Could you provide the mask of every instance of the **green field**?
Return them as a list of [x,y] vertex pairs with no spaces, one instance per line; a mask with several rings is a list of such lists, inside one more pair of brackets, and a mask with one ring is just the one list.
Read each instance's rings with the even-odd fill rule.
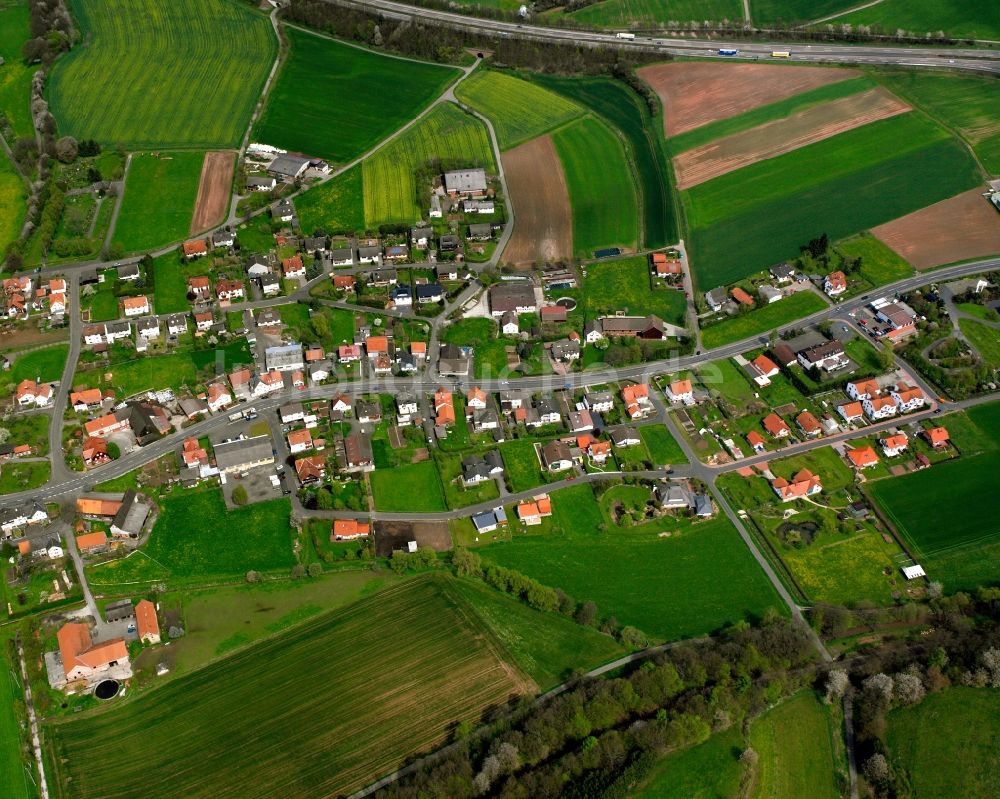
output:
[[514,493],[535,488],[544,482],[541,472],[540,462],[534,448],[534,442],[527,440],[513,440],[502,443],[499,447],[504,463],[506,476]]
[[750,6],[752,18],[756,24],[783,22],[788,23],[802,23],[834,14],[858,5],[854,0],[750,0]]
[[799,291],[777,302],[766,305],[706,328],[702,330],[702,341],[705,347],[710,349],[745,339],[760,333],[765,333],[822,310],[828,307],[826,302],[812,291]]
[[5,252],[7,246],[19,237],[26,213],[25,192],[24,183],[5,154],[0,152],[0,207],[5,208],[5,213],[0,216],[0,252]]
[[176,151],[169,153],[139,153],[132,156],[113,239],[122,245],[127,253],[150,250],[183,240],[189,235],[204,156],[202,152]]
[[43,485],[49,481],[51,469],[48,461],[27,461],[23,462],[8,462],[0,465],[0,494],[6,494],[26,491]]
[[958,785],[963,797],[983,799],[1000,795],[1000,773],[996,766],[996,754],[1000,733],[1000,693],[986,688],[953,687],[941,692],[930,694],[918,705],[894,710],[887,716],[887,754],[894,768],[903,770],[909,777],[908,783],[913,799],[929,799],[954,795]]
[[[533,685],[504,663],[501,646],[476,623],[474,613],[444,577],[407,581],[331,614],[324,615],[126,703],[48,726],[45,739],[50,751],[56,795],[81,799],[134,796],[136,786],[161,799],[206,799],[228,793],[243,796],[345,795],[399,766],[413,753],[432,750],[445,741],[455,721],[477,721],[484,707],[505,702],[509,694],[532,690]],[[112,748],[121,756],[96,760],[85,754]]]
[[[491,544],[479,550],[484,557],[528,575],[549,586],[562,589],[579,601],[594,600],[603,614],[613,614],[620,623],[634,625],[656,640],[675,639],[700,635],[749,616],[759,616],[767,607],[777,608],[781,602],[728,521],[719,519],[693,525],[664,520],[629,529],[612,526],[596,502],[589,485],[579,485],[552,493],[555,533],[536,535],[520,535],[508,542]],[[658,536],[665,530],[672,531],[669,537]]]
[[992,174],[1000,174],[1000,100],[994,78],[961,74],[945,74],[916,70],[879,72],[879,79],[903,98],[930,114],[943,124],[955,131],[972,146],[985,169]]
[[15,701],[22,703],[24,698],[20,689],[21,677],[16,661],[8,661],[7,654],[8,635],[0,636],[0,720],[0,739],[4,744],[0,749],[0,782],[4,787],[4,795],[12,799],[33,799],[37,794],[28,778],[35,779],[21,758],[21,748],[27,746],[27,739],[22,733],[18,717],[15,712]]
[[824,231],[833,240],[846,237],[972,188],[982,182],[977,167],[967,150],[944,130],[921,115],[910,113],[879,121],[708,181],[682,194],[691,228],[692,261],[699,285],[705,288],[732,282],[799,252],[799,247]]
[[687,305],[683,291],[667,288],[653,289],[650,282],[648,259],[644,256],[595,263],[589,266],[583,287],[584,295],[582,305],[587,320],[622,310],[631,315],[642,315],[655,314],[666,323],[683,326]]
[[[254,129],[253,140],[327,159],[336,163],[348,162],[367,151],[415,116],[443,91],[459,73],[452,68],[382,55],[292,27],[285,27],[290,44],[290,52],[268,97],[267,107]],[[342,98],[344,105],[338,110],[331,106],[331,98]]]
[[714,735],[702,744],[669,754],[658,762],[651,771],[646,782],[634,796],[638,799],[735,799],[739,794],[742,769],[739,762],[739,755],[745,747],[742,736],[735,726],[728,730]]
[[877,83],[869,77],[851,77],[845,72],[845,79],[794,95],[779,101],[766,104],[745,112],[711,122],[670,138],[668,144],[672,154],[678,154],[694,148],[704,146],[724,137],[752,129],[766,123],[783,119],[805,109],[816,105],[856,94],[876,87]]
[[[190,311],[192,306],[187,297],[187,277],[180,254],[175,250],[153,258],[153,271],[155,287],[153,298],[156,313],[160,314]],[[205,265],[194,261],[194,268],[201,272],[207,271]]]
[[62,344],[30,351],[18,356],[12,365],[9,375],[11,381],[17,383],[25,379],[48,381],[55,381],[59,380],[66,362],[69,350],[69,344]]
[[417,184],[417,170],[427,172],[426,178],[445,169],[480,166],[485,168],[488,174],[497,172],[487,131],[484,124],[451,102],[437,106],[419,122],[363,163],[364,209],[365,224],[371,229],[388,222],[411,223],[426,216],[430,194],[430,185]]
[[[595,118],[585,118],[556,132],[553,138],[566,178],[573,220],[573,247],[577,257],[588,258],[600,247],[614,246],[633,248],[637,240],[637,211],[636,190],[631,167],[620,140],[608,126]],[[593,169],[595,164],[602,166],[597,170]]]
[[840,730],[835,728],[829,707],[823,705],[813,693],[805,692],[788,699],[752,722],[748,741],[759,755],[754,796],[758,799],[794,799],[807,796],[811,799],[839,799],[842,795],[838,787],[836,775],[846,771]]
[[677,238],[677,224],[667,178],[668,170],[656,121],[642,100],[623,83],[606,78],[563,77],[539,74],[531,77],[534,81],[588,108],[614,126],[625,138],[639,188],[643,239],[646,247],[654,248],[675,242]]
[[94,138],[108,145],[121,144],[130,149],[161,147],[221,147],[238,145],[278,50],[276,38],[266,17],[243,4],[216,0],[179,0],[167,4],[146,0],[116,0],[112,9],[100,0],[74,0],[69,4],[85,40],[55,64],[48,86],[51,109],[64,133],[80,138]]
[[220,490],[210,488],[178,493],[163,500],[160,514],[148,541],[140,550],[147,559],[131,563],[133,557],[94,567],[88,571],[89,580],[99,587],[150,579],[147,575],[156,571],[154,563],[170,581],[195,581],[208,582],[213,579],[240,576],[249,570],[270,571],[289,569],[295,562],[292,547],[292,533],[289,523],[290,505],[287,498],[262,502],[227,512]]
[[872,235],[865,234],[836,243],[836,250],[848,257],[861,258],[861,265],[859,271],[862,277],[874,286],[879,286],[905,279],[915,274],[914,268],[890,248]]
[[0,110],[8,119],[12,128],[17,136],[33,136],[30,108],[31,77],[38,67],[24,64],[22,57],[22,45],[31,38],[30,15],[27,0],[6,0],[0,7],[0,55],[5,62],[0,71]]
[[327,234],[352,233],[365,230],[363,179],[363,166],[359,164],[332,179],[312,188],[296,198],[295,205],[303,230],[310,233],[320,230]]
[[440,477],[433,461],[430,460],[389,469],[377,470],[369,474],[376,509],[380,511],[426,513],[445,511],[447,507]]
[[[879,28],[890,36],[898,29],[906,30],[921,37],[927,32],[943,31],[950,36],[982,39],[993,41],[1000,39],[1000,7],[992,0],[884,0],[883,2],[836,19],[835,24],[866,25]],[[849,7],[855,4],[850,2]]]
[[742,9],[739,0],[606,0],[583,8],[578,11],[560,16],[583,25],[598,27],[626,27],[632,22],[648,25],[673,21],[707,20],[716,21],[727,19],[733,21],[742,19]]
[[994,324],[963,318],[959,320],[959,325],[962,331],[981,356],[986,364],[992,368],[1000,368],[1000,329]]
[[638,428],[641,441],[646,447],[654,464],[658,465],[684,463],[688,461],[680,446],[665,426],[650,424]]
[[505,73],[491,70],[483,70],[474,74],[455,89],[458,99],[489,118],[493,124],[501,150],[510,149],[528,140],[544,134],[583,114],[579,106],[553,92]]

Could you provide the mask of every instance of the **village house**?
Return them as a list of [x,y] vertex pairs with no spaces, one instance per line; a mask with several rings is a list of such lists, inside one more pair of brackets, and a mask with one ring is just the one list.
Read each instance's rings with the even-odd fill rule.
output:
[[332,529],[331,541],[348,541],[366,537],[370,535],[370,526],[368,522],[352,519],[339,519],[334,521]]
[[762,420],[762,424],[765,430],[774,438],[785,438],[791,435],[791,429],[785,421],[777,414],[772,412]]
[[183,256],[188,261],[207,255],[209,250],[205,240],[201,239],[197,240],[184,242],[182,246]]
[[614,400],[612,392],[608,390],[589,390],[585,392],[583,403],[585,407],[593,412],[602,413],[610,412],[614,406]]
[[[115,638],[95,643],[92,639],[89,626],[83,623],[67,622],[57,632],[59,656],[63,669],[62,684],[69,684],[79,681],[95,682],[99,678],[131,678],[131,670],[127,646],[123,638]],[[50,675],[50,679],[58,675]]]
[[878,464],[878,457],[872,446],[864,446],[845,450],[845,453],[852,466],[857,469],[864,469],[872,467]]
[[682,275],[682,268],[680,260],[676,258],[668,258],[666,253],[659,252],[651,254],[650,259],[651,273],[656,277],[667,278]]
[[344,364],[360,361],[362,354],[362,348],[360,344],[352,344],[348,345],[340,345],[338,348],[338,359],[339,363]]
[[580,411],[571,411],[568,420],[568,428],[571,433],[581,433],[593,431],[595,426],[593,418],[591,414],[587,409]]
[[758,287],[758,295],[764,304],[772,304],[782,299],[784,295],[783,295],[782,291],[770,285],[765,284]]
[[909,442],[908,436],[904,432],[899,432],[879,439],[879,443],[886,457],[894,457],[903,453],[907,449]]
[[766,442],[762,435],[757,431],[753,430],[746,434],[746,439],[755,453],[761,453],[766,451]]
[[354,250],[351,245],[346,247],[336,247],[331,249],[326,253],[325,260],[328,264],[335,267],[340,266],[351,266],[354,262]]
[[787,283],[793,280],[795,273],[794,267],[789,262],[782,262],[770,267],[769,271],[772,277],[779,283]]
[[84,440],[82,447],[82,456],[86,467],[91,468],[98,466],[111,460],[107,442],[104,438],[92,436]]
[[346,471],[353,472],[372,472],[375,468],[370,435],[360,433],[353,433],[344,440]]
[[581,352],[579,341],[568,339],[563,339],[551,343],[549,347],[550,355],[553,360],[566,363],[570,363],[580,358]]
[[122,302],[123,313],[127,317],[135,317],[144,315],[148,315],[151,311],[151,307],[147,298],[143,294],[135,297],[123,297]]
[[838,296],[847,290],[847,282],[846,275],[841,271],[836,271],[827,275],[824,280],[824,291],[828,296],[833,297]]
[[561,422],[561,414],[556,403],[553,399],[546,397],[542,397],[533,400],[531,406],[525,416],[525,422],[526,426],[535,428],[550,424],[557,424]]
[[505,510],[501,505],[491,510],[475,514],[471,519],[477,534],[482,534],[495,531],[500,526],[506,526],[508,522]]
[[16,386],[15,397],[17,404],[21,407],[46,407],[50,405],[52,400],[52,385],[45,383],[38,383],[33,380],[25,379]]
[[758,386],[765,387],[771,384],[770,378],[779,374],[779,367],[765,355],[761,354],[749,362],[745,364],[744,369],[748,375]]
[[217,466],[220,472],[227,474],[237,473],[261,466],[273,464],[275,459],[270,435],[261,435],[247,438],[221,442],[214,444],[214,452]]
[[609,430],[609,436],[615,448],[625,448],[638,445],[641,441],[638,431],[635,427],[627,426],[623,426]]
[[221,301],[231,301],[235,299],[241,299],[245,298],[245,293],[243,281],[220,279],[216,284],[215,290],[217,298]]
[[305,277],[306,271],[301,255],[296,255],[282,260],[282,268],[283,276],[287,279],[295,279]]
[[928,429],[923,432],[925,438],[932,448],[939,449],[946,447],[948,445],[950,437],[946,428],[942,426],[932,428]]
[[213,248],[228,248],[233,246],[236,241],[235,233],[227,229],[223,229],[212,233],[212,244]]
[[211,292],[211,287],[209,278],[205,276],[192,276],[187,279],[188,294],[195,301],[209,300]]
[[294,219],[294,207],[291,201],[287,199],[282,199],[270,207],[272,218],[284,222],[292,222]]
[[506,311],[500,318],[500,330],[502,335],[507,336],[517,336],[520,330],[518,315],[513,311]]
[[492,286],[489,290],[489,303],[492,317],[501,317],[510,312],[518,315],[537,312],[537,306],[534,287],[529,283],[518,282],[520,283],[502,283]]
[[442,387],[437,390],[433,397],[433,404],[435,415],[435,425],[438,427],[444,427],[455,424],[456,418],[453,398],[451,392]]
[[798,361],[804,369],[822,369],[830,372],[838,370],[848,366],[850,362],[840,341],[832,340],[824,343],[806,348],[798,352],[796,356]]
[[211,310],[208,311],[198,312],[193,315],[198,333],[205,333],[211,330],[215,323],[214,315]]
[[843,404],[837,407],[838,414],[848,423],[852,423],[863,419],[864,412],[862,403],[856,401]]
[[387,245],[384,249],[384,261],[403,262],[409,259],[409,253],[407,247],[403,245],[396,244],[394,245]]
[[526,526],[536,526],[542,524],[542,519],[552,516],[552,507],[550,498],[544,494],[535,497],[532,501],[525,501],[517,505],[516,510],[519,521]]
[[654,407],[650,398],[648,385],[644,384],[636,384],[634,385],[626,386],[622,388],[622,399],[626,408],[626,412],[630,419],[636,419],[644,417],[648,415],[654,411]]
[[287,440],[290,454],[296,454],[311,449],[313,445],[311,433],[308,429],[302,429],[291,431],[287,434]]
[[425,226],[421,227],[416,227],[411,230],[411,235],[410,240],[412,246],[418,249],[423,250],[427,249],[433,238],[434,230],[430,227]]
[[427,283],[416,285],[416,295],[418,303],[425,304],[442,301],[444,294],[444,288],[438,283]]
[[277,184],[275,178],[270,176],[249,176],[246,180],[247,189],[260,192],[268,192],[274,190]]
[[889,396],[874,396],[861,402],[867,417],[873,421],[893,417],[897,412],[897,406],[895,400]]
[[637,338],[643,340],[665,340],[667,336],[666,328],[662,320],[653,315],[643,317],[631,316],[616,316],[604,316],[597,320],[600,326],[600,337],[612,337]]
[[462,477],[463,485],[468,488],[490,480],[503,474],[503,464],[501,456],[497,450],[489,450],[484,456],[472,455],[465,457],[462,461]]
[[802,469],[789,480],[779,477],[772,481],[771,487],[782,502],[786,502],[797,499],[814,495],[822,491],[821,478],[813,474],[807,469]]
[[686,379],[671,382],[667,387],[665,392],[666,396],[670,402],[675,403],[681,402],[685,403],[689,403],[693,402],[693,387],[690,379]]
[[487,187],[485,169],[469,169],[445,172],[443,182],[445,191],[451,198],[479,198],[485,196]]
[[819,422],[811,412],[807,411],[803,411],[795,419],[797,425],[803,434],[810,438],[818,437],[822,432],[822,428]]
[[917,409],[925,405],[925,398],[921,389],[915,386],[910,385],[904,382],[900,382],[890,393],[890,395],[897,407],[897,410],[901,413],[906,413]]
[[[377,244],[365,245],[359,246],[357,250],[358,261],[362,264],[381,264],[381,247]],[[380,285],[389,285],[387,283],[372,282],[371,276],[378,273],[369,273],[369,285],[377,286]],[[391,274],[392,278],[391,283],[396,283],[396,274],[395,270],[385,270],[386,274]]]
[[845,388],[846,392],[851,399],[862,401],[867,400],[880,395],[881,391],[878,383],[872,379],[862,379],[864,380],[853,381],[848,383]]

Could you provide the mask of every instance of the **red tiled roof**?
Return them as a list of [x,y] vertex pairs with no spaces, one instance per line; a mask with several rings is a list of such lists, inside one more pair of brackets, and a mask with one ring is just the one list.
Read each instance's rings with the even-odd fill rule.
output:
[[140,641],[147,635],[154,635],[159,638],[160,632],[155,605],[147,599],[143,599],[136,604],[135,609],[137,631]]
[[860,448],[846,450],[846,455],[855,467],[862,468],[878,463],[878,457],[874,450],[871,446],[858,447]]

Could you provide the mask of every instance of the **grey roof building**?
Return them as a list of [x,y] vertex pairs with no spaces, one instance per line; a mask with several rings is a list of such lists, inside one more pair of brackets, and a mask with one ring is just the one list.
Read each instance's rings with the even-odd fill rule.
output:
[[446,191],[450,194],[472,194],[476,195],[485,193],[487,185],[485,169],[471,169],[456,171],[446,172],[444,176],[444,183]]
[[492,236],[492,226],[488,223],[475,223],[468,226],[468,238],[475,240],[489,240]]
[[537,309],[534,287],[529,283],[519,282],[521,283],[502,283],[492,286],[489,292],[489,302],[492,316],[501,316],[508,311],[516,313],[534,313]]
[[304,368],[304,357],[301,345],[293,342],[287,345],[283,345],[265,348],[265,362],[267,370],[290,371]]
[[214,450],[217,466],[222,473],[231,473],[243,471],[257,466],[270,464],[274,462],[274,457],[271,438],[268,434],[244,439],[239,439],[214,445]]
[[150,507],[140,500],[134,490],[130,489],[124,493],[121,507],[112,522],[110,529],[112,534],[118,536],[134,538],[139,536],[150,512]]
[[274,176],[289,179],[294,179],[300,177],[306,170],[310,163],[309,159],[287,154],[283,154],[274,159],[267,168],[267,171]]
[[441,346],[439,353],[438,368],[441,375],[446,376],[454,376],[463,377],[469,374],[470,359],[466,357],[460,348],[454,345],[446,344]]

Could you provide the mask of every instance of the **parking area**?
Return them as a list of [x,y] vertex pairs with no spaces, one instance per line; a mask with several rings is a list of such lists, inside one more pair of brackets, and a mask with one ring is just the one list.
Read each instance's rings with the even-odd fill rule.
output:
[[[277,471],[280,464],[275,464],[253,468],[238,474],[230,474],[226,476],[226,482],[222,487],[223,493],[227,506],[231,509],[238,506],[232,501],[232,495],[237,486],[241,485],[246,489],[249,504],[271,500],[290,495],[292,490],[291,478],[283,467],[281,472]],[[272,479],[276,478],[277,486]]]

